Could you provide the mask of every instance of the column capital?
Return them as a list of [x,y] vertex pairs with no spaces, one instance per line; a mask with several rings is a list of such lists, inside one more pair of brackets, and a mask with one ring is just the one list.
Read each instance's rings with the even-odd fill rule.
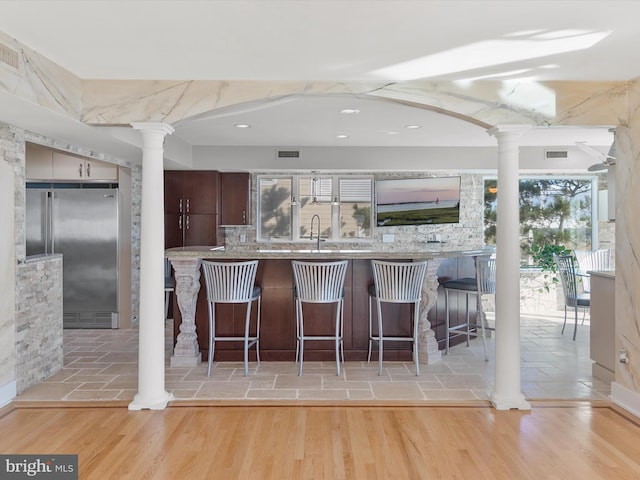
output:
[[497,125],[487,130],[488,134],[492,136],[496,136],[503,134],[522,135],[533,127],[531,125],[515,124],[513,125]]
[[134,122],[130,124],[134,130],[149,131],[153,131],[164,135],[171,134],[175,131],[173,127],[168,124],[161,122]]

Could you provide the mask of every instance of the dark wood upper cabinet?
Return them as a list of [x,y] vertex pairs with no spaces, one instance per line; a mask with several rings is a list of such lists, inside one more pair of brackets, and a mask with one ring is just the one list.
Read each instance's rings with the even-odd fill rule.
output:
[[217,245],[219,182],[219,171],[165,171],[164,178],[165,224],[165,248],[201,245]]
[[247,225],[251,223],[250,214],[250,177],[249,173],[224,172],[220,174],[220,225]]
[[219,180],[220,173],[216,171],[165,171],[164,180],[165,213],[192,214],[218,214]]

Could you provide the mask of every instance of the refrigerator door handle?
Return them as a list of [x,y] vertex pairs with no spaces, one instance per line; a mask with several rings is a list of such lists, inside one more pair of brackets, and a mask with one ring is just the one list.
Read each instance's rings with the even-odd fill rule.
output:
[[51,252],[46,253],[55,253],[55,241],[53,219],[53,214],[55,206],[55,192],[49,192],[48,195],[50,197],[49,199],[47,211],[48,221],[47,219],[49,234],[49,240],[46,244],[51,246]]
[[49,253],[50,231],[50,208],[51,198],[52,192],[44,192],[43,224],[44,236],[44,253],[47,254]]

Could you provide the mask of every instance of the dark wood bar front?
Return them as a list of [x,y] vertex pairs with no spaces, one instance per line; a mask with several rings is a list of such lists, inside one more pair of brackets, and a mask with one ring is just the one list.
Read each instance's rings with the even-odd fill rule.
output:
[[[295,332],[294,284],[290,258],[260,258],[256,279],[256,283],[262,286],[262,310],[260,340],[261,361],[294,361],[296,347]],[[368,286],[374,282],[370,258],[352,258],[349,262],[345,284],[344,317],[344,353],[346,361],[366,360],[368,345]],[[218,304],[216,308],[217,328],[219,333],[242,335],[246,309],[244,305]],[[410,335],[412,308],[406,304],[384,304],[385,332],[392,335]],[[305,332],[312,335],[330,332],[333,327],[334,314],[329,304],[305,305]],[[201,274],[195,314],[197,341],[202,360],[206,360],[208,353],[208,313],[204,278]],[[439,259],[438,276],[439,284],[452,278],[475,275],[473,256]],[[429,310],[428,317],[440,349],[444,348],[445,330],[445,312],[444,293],[439,286],[435,305]],[[307,341],[305,345],[305,360],[324,360],[331,361],[335,359],[335,352],[331,343]],[[222,342],[216,345],[215,361],[242,361],[242,342]],[[407,342],[391,342],[385,342],[385,359],[411,361],[411,345]],[[451,325],[465,322],[465,298],[451,294]],[[180,332],[182,317],[178,302],[173,302],[174,334],[174,344]],[[225,258],[215,257],[215,261],[229,261],[238,260],[229,251]],[[327,257],[314,254],[312,259],[322,261],[337,259],[333,256]],[[475,318],[476,306],[473,300],[470,304],[470,315]],[[256,320],[256,304],[253,305],[252,322]],[[255,361],[255,350],[249,352],[250,360]],[[377,321],[374,304],[374,326]]]

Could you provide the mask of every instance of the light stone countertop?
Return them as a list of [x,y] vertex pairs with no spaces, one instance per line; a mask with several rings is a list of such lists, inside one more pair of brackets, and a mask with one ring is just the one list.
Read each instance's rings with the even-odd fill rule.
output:
[[402,250],[388,251],[368,249],[342,249],[338,247],[316,249],[308,248],[280,248],[276,246],[265,246],[264,248],[252,249],[226,249],[222,247],[204,246],[176,247],[165,250],[165,256],[169,258],[204,258],[237,259],[290,259],[313,258],[358,259],[401,259],[414,258],[418,259],[453,258],[462,256],[489,255],[494,253],[494,249],[443,250],[439,251],[427,250]]
[[586,272],[592,276],[599,276],[601,277],[615,279],[615,270],[596,270],[592,271],[588,271]]

